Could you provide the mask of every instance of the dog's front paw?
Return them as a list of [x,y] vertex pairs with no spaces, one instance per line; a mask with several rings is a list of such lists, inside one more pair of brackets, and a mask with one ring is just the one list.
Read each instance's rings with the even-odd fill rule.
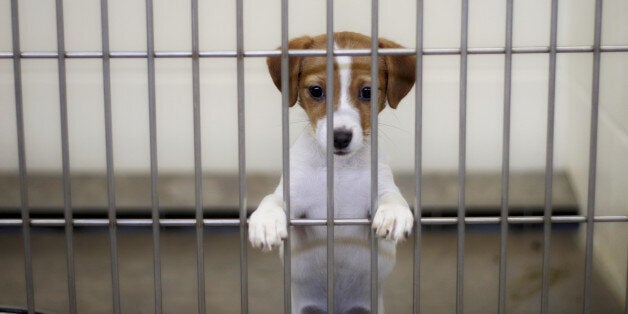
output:
[[278,246],[282,243],[282,239],[287,238],[287,220],[284,210],[280,207],[267,204],[266,205],[262,204],[250,217],[249,222],[249,239],[252,245],[265,251],[270,251],[274,246]]
[[397,241],[408,238],[412,230],[414,219],[410,210],[407,206],[396,203],[384,203],[379,206],[374,218],[373,221],[372,227],[375,231],[377,236],[397,242]]

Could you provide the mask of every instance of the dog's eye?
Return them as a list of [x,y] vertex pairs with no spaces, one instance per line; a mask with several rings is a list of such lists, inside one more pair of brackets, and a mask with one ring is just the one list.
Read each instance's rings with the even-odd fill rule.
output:
[[319,99],[323,98],[323,91],[322,87],[316,85],[314,86],[310,86],[308,89],[310,96],[315,99]]
[[371,88],[369,87],[364,87],[360,90],[359,94],[359,98],[363,100],[367,100],[367,101],[371,99]]

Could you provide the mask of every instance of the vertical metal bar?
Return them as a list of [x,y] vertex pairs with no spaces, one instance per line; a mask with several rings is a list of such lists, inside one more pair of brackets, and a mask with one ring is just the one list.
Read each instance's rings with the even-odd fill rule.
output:
[[246,238],[247,232],[246,209],[246,193],[247,189],[246,182],[246,154],[244,96],[244,8],[244,4],[242,0],[236,0],[236,42],[237,56],[236,63],[237,70],[238,113],[238,181],[240,185],[239,197],[240,211],[240,309],[241,313],[249,313],[248,290],[249,281],[247,263]]
[[327,225],[326,223],[327,236],[327,313],[334,314],[334,226],[333,222],[334,216],[334,184],[333,125],[334,97],[334,59],[333,55],[334,45],[334,25],[333,21],[334,17],[334,9],[332,0],[327,0],[326,13],[326,30],[327,34],[326,53],[326,73],[327,77],[326,94],[326,113],[327,125],[326,136],[327,194]]
[[[205,283],[204,260],[204,242],[203,238],[204,234],[203,214],[202,181],[201,137],[200,106],[199,41],[199,25],[198,0],[191,0],[191,15],[192,47],[192,67],[193,89],[193,117],[194,139],[194,158],[195,180],[195,204],[197,259],[197,297],[198,313],[205,313]],[[246,243],[240,244],[246,248]]]
[[[289,73],[289,45],[288,0],[282,0],[281,5],[282,5],[281,12],[282,16],[281,25],[281,84],[282,106],[282,139],[283,193],[286,215],[289,221],[291,217],[290,200],[290,160],[289,147],[290,143],[289,134],[289,96],[290,90],[289,86],[290,82]],[[291,313],[291,248],[290,225],[288,222],[288,234],[284,242],[284,313]]]
[[106,156],[107,178],[108,208],[110,250],[112,285],[113,312],[119,314],[121,310],[120,307],[120,296],[117,243],[116,203],[115,198],[114,176],[112,122],[111,96],[110,73],[110,58],[109,35],[108,10],[108,0],[101,0],[101,22],[103,61],[103,85],[104,107],[105,131]]
[[603,5],[602,0],[596,0],[594,35],[592,86],[591,114],[590,131],[589,163],[588,184],[587,211],[586,246],[585,252],[585,283],[583,295],[584,302],[583,305],[583,313],[589,313],[591,302],[591,282],[593,247],[595,206],[596,184],[597,152],[598,128],[599,92],[600,74],[600,63],[601,55],[600,51],[601,43],[602,17],[602,11]]
[[628,262],[625,264],[627,265],[626,280],[625,290],[624,309],[625,314],[628,314]]
[[146,0],[147,46],[148,86],[149,123],[150,143],[150,162],[151,184],[151,205],[153,245],[154,288],[155,302],[155,313],[162,314],[162,294],[161,271],[160,248],[160,234],[158,184],[158,174],[156,122],[155,68],[154,51],[154,41],[153,0]]
[[420,313],[420,294],[421,234],[422,230],[420,221],[421,217],[421,213],[422,155],[422,118],[423,104],[422,100],[423,94],[423,76],[422,76],[423,62],[423,0],[417,0],[416,11],[416,71],[415,76],[416,80],[415,84],[415,132],[414,155],[415,159],[414,170],[415,189],[414,212],[415,225],[414,236],[413,281],[413,313],[417,314]]
[[[378,31],[379,15],[379,0],[372,0],[371,15],[371,150],[370,154],[371,162],[371,210],[372,214],[371,219],[375,217],[378,205],[378,123],[379,75],[378,61],[379,57],[379,35]],[[378,240],[375,231],[371,227],[371,309],[372,313],[377,314],[379,306],[378,253]]]
[[26,292],[27,309],[29,314],[35,314],[35,308],[33,274],[30,233],[30,220],[28,196],[27,177],[24,128],[22,93],[21,64],[21,58],[19,57],[21,53],[19,31],[19,23],[18,0],[11,0],[11,7],[12,31],[13,60],[14,83],[16,114],[17,142],[18,148],[19,178],[20,199],[21,203],[22,233],[24,249],[24,261]]
[[545,179],[545,191],[544,226],[542,277],[541,311],[543,314],[548,313],[549,293],[550,250],[551,238],[552,195],[553,175],[554,130],[555,101],[556,63],[557,32],[558,6],[558,0],[552,0],[551,11],[550,51],[548,89],[548,105],[547,128],[546,160]]
[[239,195],[240,241],[240,263],[241,285],[241,313],[248,313],[248,277],[246,241],[247,241],[247,216],[246,205],[247,201],[246,196],[247,191],[246,178],[246,161],[245,138],[245,110],[244,75],[244,39],[243,0],[236,0],[236,15],[237,57],[237,96],[238,118],[238,163]]
[[459,118],[459,159],[458,180],[459,188],[458,219],[457,230],[458,234],[457,243],[457,276],[456,313],[463,313],[464,308],[463,304],[464,296],[464,263],[465,241],[465,192],[466,186],[465,182],[466,172],[466,122],[467,100],[467,61],[468,27],[468,0],[462,0],[461,15],[461,44],[460,63]]
[[64,202],[65,235],[66,239],[67,261],[67,278],[68,290],[69,312],[76,313],[76,296],[73,239],[73,225],[72,221],[73,217],[71,205],[71,188],[70,175],[69,148],[67,106],[66,72],[65,61],[64,31],[63,4],[63,0],[56,0],[56,21],[57,39],[58,61],[58,69],[60,108],[61,139],[62,151],[62,162]]
[[505,314],[506,288],[507,259],[508,224],[509,194],[510,156],[511,93],[512,71],[512,49],[513,27],[513,0],[507,0],[506,17],[505,59],[504,74],[503,136],[502,141],[502,167],[501,190],[501,211],[500,234],[500,251],[498,309],[499,314]]

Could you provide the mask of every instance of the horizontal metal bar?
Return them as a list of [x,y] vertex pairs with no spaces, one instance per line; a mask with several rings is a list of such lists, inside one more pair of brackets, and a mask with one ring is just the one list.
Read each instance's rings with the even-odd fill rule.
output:
[[66,58],[97,58],[95,59],[103,58],[104,53],[100,52],[66,52],[65,55]]
[[[199,57],[202,58],[233,58],[237,57],[237,52],[235,51],[214,51],[210,52],[199,52]],[[247,57],[246,54],[245,57]]]
[[110,55],[111,58],[146,58],[148,57],[146,52],[111,52]]
[[460,54],[460,49],[458,48],[428,48],[423,50],[423,54],[426,55],[455,55]]
[[[26,59],[54,59],[59,57],[59,52],[21,52],[20,57]],[[423,50],[423,55],[460,55],[460,48],[427,48]],[[542,46],[540,47],[512,47],[512,54],[525,54],[546,53],[550,53],[550,48]],[[505,54],[505,48],[501,47],[478,47],[474,48],[468,48],[467,54]],[[209,51],[207,52],[199,52],[199,57],[204,58],[232,58],[237,57],[237,51]],[[557,47],[556,53],[593,53],[593,46],[566,46],[564,47]],[[333,56],[367,56],[371,53],[370,49],[343,49],[334,51]],[[289,56],[313,57],[317,56],[322,57],[326,56],[326,51],[317,49],[315,50],[289,50]],[[69,59],[102,58],[103,52],[66,52],[65,57]],[[248,51],[244,52],[244,57],[279,57],[282,51],[276,50],[261,50],[259,51]],[[378,49],[380,55],[412,55],[416,54],[416,49],[398,48],[394,49]],[[154,58],[192,58],[192,52],[154,52]],[[147,58],[147,52],[110,52],[110,58]],[[617,45],[613,46],[601,46],[600,52],[628,52],[628,46],[622,45]],[[14,58],[13,52],[0,52],[0,59],[9,59]]]
[[[196,223],[196,219],[192,218],[163,218],[159,220],[160,226],[169,227],[194,227]],[[105,227],[109,226],[109,219],[105,218],[77,218],[72,220],[75,227]],[[121,218],[116,220],[117,226],[142,227],[148,227],[152,225],[152,219],[148,218]],[[420,224],[425,225],[454,225],[458,223],[458,217],[424,217],[420,219]],[[63,227],[65,223],[65,219],[61,218],[35,218],[31,220],[31,226],[46,227]],[[240,220],[236,218],[232,219],[228,218],[223,219],[217,218],[203,219],[204,226],[213,227],[239,226]],[[543,216],[511,216],[506,219],[511,224],[543,224]],[[486,225],[499,224],[502,217],[496,216],[491,217],[465,217],[465,223],[471,225]],[[551,217],[551,222],[556,224],[567,223],[584,223],[588,220],[586,216],[576,215],[568,216],[555,216]],[[292,226],[325,226],[328,220],[324,219],[292,219],[290,222]],[[616,215],[614,216],[606,215],[604,216],[594,216],[593,221],[598,223],[607,222],[628,222],[628,215]],[[349,225],[370,225],[369,219],[335,219],[333,224],[338,226]],[[18,227],[22,225],[22,219],[6,219],[0,219],[0,227]]]
[[503,47],[482,47],[474,48],[468,47],[467,50],[467,54],[505,54],[505,48]]
[[626,47],[627,49],[627,46],[619,45],[613,46],[615,45],[610,45],[608,46],[601,46],[600,48],[600,52],[627,52]]
[[193,55],[192,52],[155,52],[154,55],[155,58],[192,58]]
[[22,52],[21,54],[21,58],[58,58],[59,55],[58,52]]

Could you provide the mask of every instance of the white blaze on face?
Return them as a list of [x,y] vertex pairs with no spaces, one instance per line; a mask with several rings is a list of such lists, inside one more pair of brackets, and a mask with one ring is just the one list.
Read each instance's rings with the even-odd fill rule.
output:
[[350,98],[349,93],[351,74],[351,66],[352,62],[351,57],[347,56],[340,56],[336,57],[336,61],[338,68],[340,84],[340,102],[339,106],[338,111],[343,111],[353,109],[357,112],[350,104]]
[[[339,82],[339,103],[333,115],[333,130],[346,130],[351,131],[353,136],[351,142],[346,151],[350,153],[354,152],[362,146],[363,136],[360,120],[360,113],[352,102],[350,93],[351,83],[351,76],[352,58],[348,56],[335,57],[335,62],[337,67]],[[323,147],[326,147],[326,117],[318,121],[316,133],[319,140]],[[340,49],[336,44],[334,49]]]

